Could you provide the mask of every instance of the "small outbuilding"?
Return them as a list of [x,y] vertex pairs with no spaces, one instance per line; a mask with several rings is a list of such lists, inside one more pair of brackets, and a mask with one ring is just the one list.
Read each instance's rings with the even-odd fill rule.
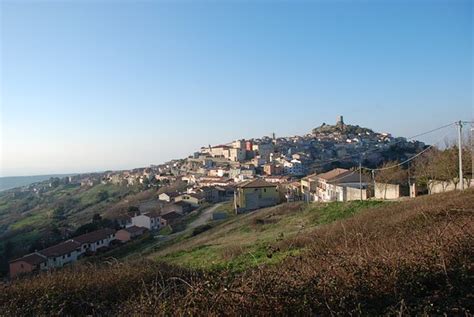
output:
[[145,234],[147,230],[147,229],[143,227],[133,226],[132,226],[127,228],[123,229],[117,231],[115,235],[116,239],[117,239],[123,243],[127,242],[131,240],[141,236]]

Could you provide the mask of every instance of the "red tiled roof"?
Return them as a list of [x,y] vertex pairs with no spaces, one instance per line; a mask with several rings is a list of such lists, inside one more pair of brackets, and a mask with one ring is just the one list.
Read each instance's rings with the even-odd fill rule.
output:
[[39,253],[47,257],[52,257],[64,255],[69,253],[72,252],[80,247],[80,243],[76,241],[74,241],[68,240],[70,241],[63,242],[54,246],[44,249],[39,251]]
[[87,243],[91,243],[108,238],[110,235],[115,233],[115,230],[110,228],[105,228],[81,235],[77,237],[72,238],[72,240],[76,241],[82,244]]
[[21,261],[23,261],[32,265],[37,265],[41,263],[46,262],[46,258],[38,254],[34,253],[28,255],[21,257],[23,258],[16,259],[12,261],[9,262],[11,263]]
[[162,218],[168,221],[171,220],[177,219],[182,217],[182,215],[176,212],[172,211],[168,213],[162,215]]
[[327,172],[317,175],[318,178],[324,179],[328,181],[332,181],[331,180],[336,178],[346,176],[343,174],[346,174],[353,173],[347,169],[337,168]]
[[304,180],[314,179],[319,176],[317,173],[313,173],[315,174],[311,174],[306,176],[301,179]]
[[264,181],[266,180],[260,179],[256,179],[254,180],[248,181],[242,184],[238,185],[239,188],[256,188],[273,187],[277,187],[277,185]]

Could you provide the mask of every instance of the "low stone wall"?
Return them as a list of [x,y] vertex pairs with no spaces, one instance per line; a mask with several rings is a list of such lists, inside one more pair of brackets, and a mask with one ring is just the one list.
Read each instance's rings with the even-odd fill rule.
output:
[[[451,181],[434,181],[434,180],[429,182],[428,189],[430,194],[440,193],[445,192],[452,191],[460,188],[460,183],[457,184],[457,186]],[[474,187],[474,180],[471,180],[470,184],[469,185],[468,181],[464,180],[464,189],[468,188],[472,186]]]
[[400,196],[400,185],[391,184],[379,183],[375,183],[374,197],[378,199],[398,199]]

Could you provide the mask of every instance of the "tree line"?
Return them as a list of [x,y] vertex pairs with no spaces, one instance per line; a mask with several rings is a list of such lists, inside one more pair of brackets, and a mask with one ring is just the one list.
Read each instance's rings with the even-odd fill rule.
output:
[[[433,185],[437,183],[442,185],[444,191],[451,183],[456,190],[460,186],[459,171],[459,161],[458,146],[454,144],[447,144],[444,149],[433,147],[428,150],[414,159],[402,165],[397,161],[388,161],[374,171],[374,178],[375,182],[383,184],[397,184],[402,186],[415,184],[431,191]],[[472,165],[472,154],[468,144],[470,142],[465,142],[462,151],[462,164],[464,183],[469,187],[473,178]]]

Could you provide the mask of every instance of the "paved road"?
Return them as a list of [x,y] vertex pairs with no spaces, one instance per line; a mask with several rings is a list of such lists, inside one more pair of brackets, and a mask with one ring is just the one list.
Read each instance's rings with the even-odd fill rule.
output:
[[212,206],[202,211],[198,218],[192,222],[188,224],[187,228],[185,229],[193,229],[199,226],[206,224],[207,222],[211,221],[212,217],[212,213],[218,209],[224,203],[219,203],[217,204]]

